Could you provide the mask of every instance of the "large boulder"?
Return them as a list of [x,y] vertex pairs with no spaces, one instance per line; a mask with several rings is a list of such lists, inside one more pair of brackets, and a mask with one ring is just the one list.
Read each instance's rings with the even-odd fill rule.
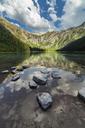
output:
[[49,93],[45,92],[41,93],[40,92],[37,96],[37,100],[40,106],[43,110],[46,110],[52,106],[53,101],[52,97]]
[[46,85],[47,81],[47,79],[42,76],[33,76],[33,80],[39,85]]
[[47,81],[47,75],[43,74],[42,73],[38,71],[39,72],[34,72],[33,76],[33,80],[39,85],[46,85]]

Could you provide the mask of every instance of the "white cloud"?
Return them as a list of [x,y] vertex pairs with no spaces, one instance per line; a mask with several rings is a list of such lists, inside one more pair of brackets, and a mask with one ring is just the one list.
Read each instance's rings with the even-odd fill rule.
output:
[[4,11],[5,8],[0,4],[0,11]]
[[0,11],[6,11],[7,14],[13,18],[17,19],[28,25],[30,27],[34,29],[48,30],[52,27],[54,26],[48,21],[48,20],[43,17],[40,16],[40,8],[38,2],[38,0],[35,0],[35,2],[37,6],[37,7],[35,6],[33,1],[31,0],[3,0],[3,3],[0,4]]
[[[43,32],[52,30],[56,30],[69,28],[71,27],[80,25],[81,23],[85,21],[85,1],[83,0],[62,0],[66,2],[65,3],[63,10],[64,14],[59,18],[57,15],[56,7],[58,6],[57,4],[57,0],[46,0],[47,5],[49,6],[48,11],[49,15],[52,20],[50,21],[49,21],[45,18],[41,16],[40,11],[42,11],[39,4],[39,0],[34,0],[35,2],[34,4],[33,0],[0,0],[0,12],[1,12],[5,11],[9,17],[20,20],[22,22],[28,25],[28,27],[32,28],[34,31]],[[61,22],[61,28],[56,27],[54,26],[54,22],[58,21],[59,19]],[[43,11],[45,11],[44,9]],[[42,5],[43,7],[43,4]]]
[[63,11],[64,11],[64,15],[62,16],[60,20],[61,20],[61,26],[62,24],[61,28],[64,29],[69,28],[75,26],[79,26],[77,25],[83,24],[81,23],[85,21],[85,1],[83,0],[65,0],[66,3],[65,4]]
[[58,12],[55,11],[56,1],[57,0],[46,0],[47,4],[50,6],[48,10],[49,15],[51,18],[53,22],[57,21],[58,18],[56,14]]

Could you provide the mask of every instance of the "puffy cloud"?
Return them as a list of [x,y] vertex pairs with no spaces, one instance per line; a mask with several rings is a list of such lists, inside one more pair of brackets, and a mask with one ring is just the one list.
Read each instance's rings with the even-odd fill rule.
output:
[[66,2],[64,8],[63,7],[64,14],[61,18],[60,21],[61,19],[61,29],[64,29],[69,28],[75,26],[79,26],[77,25],[83,24],[81,23],[85,21],[85,1],[83,0],[63,0]]
[[51,18],[53,22],[57,21],[58,18],[56,14],[57,13],[55,9],[56,4],[56,0],[48,0],[46,1],[49,6],[48,11],[49,15]]
[[0,3],[0,10],[2,13],[5,9]]
[[30,27],[34,29],[49,30],[51,27],[52,26],[50,22],[43,17],[40,16],[40,8],[38,2],[38,0],[35,0],[35,2],[37,6],[35,6],[34,2],[31,0],[1,0],[3,1],[0,5],[0,11],[4,11],[10,16],[15,19],[17,19],[28,25]]
[[[80,25],[81,23],[85,21],[85,1],[83,0],[61,0],[61,2],[64,1],[65,3],[64,7],[62,7],[64,14],[60,17],[57,16],[58,10],[59,12],[59,6],[61,6],[57,4],[57,0],[46,0],[46,2],[48,10],[47,13],[45,10],[41,10],[39,3],[39,0],[0,0],[0,14],[1,16],[1,12],[5,12],[3,13],[8,15],[6,16],[12,17],[10,18],[16,19],[27,25],[28,25],[29,28],[33,29],[34,33],[35,31],[39,32],[43,32],[62,29],[70,28],[71,27]],[[42,18],[41,11],[45,12],[50,15],[51,21],[48,20],[48,17],[47,19],[43,17]],[[55,27],[55,23],[57,24],[58,22],[59,20],[59,27],[56,25]],[[42,5],[43,7],[43,2]]]

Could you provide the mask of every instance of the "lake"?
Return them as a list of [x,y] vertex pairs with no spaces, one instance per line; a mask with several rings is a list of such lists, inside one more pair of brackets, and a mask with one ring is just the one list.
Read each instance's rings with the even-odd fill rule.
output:
[[[85,54],[64,53],[50,52],[43,53],[39,52],[36,52],[32,53],[24,54],[26,55],[20,54],[14,54],[10,53],[4,54],[0,53],[0,116],[0,127],[3,128],[45,128],[55,128],[55,126],[63,128],[68,128],[68,125],[70,128],[73,122],[73,128],[77,127],[81,128],[80,127],[84,128],[85,120],[85,104],[84,104],[77,98],[78,90],[82,88],[80,87],[85,87]],[[43,91],[50,92],[54,99],[53,107],[48,111],[47,112],[43,112],[40,108],[36,100],[36,94],[40,92],[45,92]],[[47,82],[46,86],[38,86],[38,88],[34,90],[30,89],[28,84],[35,74],[36,71],[37,75],[40,71],[45,76],[47,71],[48,72],[49,72],[48,82]],[[17,71],[17,74],[20,75],[20,79],[14,82],[10,79],[15,75],[10,72],[11,67],[15,67],[19,68],[23,66],[25,66],[24,65],[29,67],[21,71]],[[51,74],[53,72],[57,72],[57,73],[60,78],[61,79],[52,79]],[[65,123],[63,127],[60,122],[65,122],[67,119],[67,123]],[[6,74],[1,72],[6,70],[10,70]],[[75,120],[73,120],[73,115],[75,118]]]

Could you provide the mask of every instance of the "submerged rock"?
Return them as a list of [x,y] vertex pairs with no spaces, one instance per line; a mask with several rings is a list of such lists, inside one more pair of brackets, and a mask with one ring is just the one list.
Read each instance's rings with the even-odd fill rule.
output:
[[18,75],[16,75],[12,77],[11,81],[16,81],[21,77]]
[[51,107],[51,106],[53,102],[52,96],[48,93],[46,92],[42,92],[44,93],[39,93],[37,96],[37,100],[40,106],[43,110],[46,110]]
[[29,87],[32,89],[36,89],[38,86],[32,79],[29,83]]
[[85,103],[85,87],[84,87],[80,89],[78,93],[78,97],[84,101]]
[[58,73],[59,72],[54,71],[51,73],[51,77],[54,79],[61,79],[61,78]]
[[37,75],[39,76],[36,75],[34,77],[33,75],[33,80],[39,85],[46,85],[47,81],[47,79],[45,77],[41,76]]

